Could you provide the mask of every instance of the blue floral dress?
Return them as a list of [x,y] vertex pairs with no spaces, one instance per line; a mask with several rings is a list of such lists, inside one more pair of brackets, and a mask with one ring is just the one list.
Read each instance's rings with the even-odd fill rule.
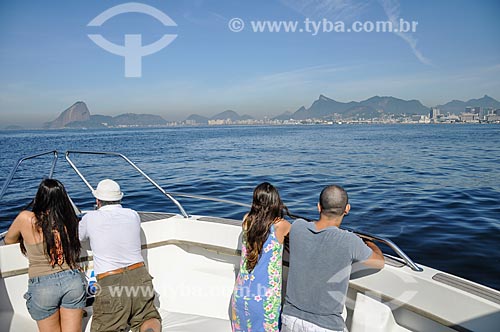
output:
[[267,239],[263,246],[260,257],[252,272],[247,271],[246,266],[246,258],[247,250],[245,241],[243,238],[240,270],[235,285],[231,301],[232,313],[232,328],[234,332],[279,332],[279,326],[281,306],[282,260],[283,245],[277,240],[274,225],[272,225]]

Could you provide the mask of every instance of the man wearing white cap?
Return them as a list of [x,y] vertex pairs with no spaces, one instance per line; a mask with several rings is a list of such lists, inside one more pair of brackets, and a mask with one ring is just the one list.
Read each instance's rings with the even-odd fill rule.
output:
[[[93,192],[98,209],[85,214],[79,225],[79,234],[81,242],[89,238],[93,253],[94,269],[99,287],[93,306],[93,314],[91,332],[118,331],[125,331],[129,325],[133,331],[148,332],[156,332],[161,330],[161,318],[154,304],[154,292],[151,277],[146,268],[141,254],[140,223],[140,217],[134,210],[121,207],[122,194],[119,184],[112,180],[106,179],[101,181]],[[126,287],[135,288],[141,287],[149,290],[138,292],[127,292]],[[116,289],[122,289],[118,293]]]

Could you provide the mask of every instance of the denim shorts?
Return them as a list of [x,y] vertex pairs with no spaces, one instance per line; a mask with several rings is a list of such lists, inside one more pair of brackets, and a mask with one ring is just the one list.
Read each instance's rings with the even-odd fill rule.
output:
[[33,319],[37,321],[45,319],[52,315],[61,307],[68,309],[79,309],[85,307],[86,297],[86,284],[85,279],[78,270],[66,270],[64,271],[42,276],[30,278],[28,281],[28,290],[24,296],[28,311]]

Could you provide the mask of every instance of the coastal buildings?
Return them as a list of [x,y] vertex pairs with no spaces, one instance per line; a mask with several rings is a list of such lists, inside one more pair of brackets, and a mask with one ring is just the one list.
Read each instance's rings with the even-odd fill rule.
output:
[[440,114],[441,116],[439,108],[433,107],[430,110],[430,115],[429,113],[430,121],[434,122],[438,122],[439,120]]
[[[466,123],[500,123],[500,109],[484,109],[480,107],[466,107],[462,113],[456,114],[448,112],[444,115],[439,108],[433,107],[429,110],[429,115],[407,114],[404,113],[400,114],[387,113],[381,112],[377,117],[369,118],[351,116],[351,117],[341,116],[337,114],[328,117],[318,118],[295,119],[291,118],[286,120],[271,119],[267,118],[259,120],[255,119],[235,120],[229,118],[221,120],[209,120],[208,125],[301,125],[323,124],[327,125],[336,124],[395,124],[399,123],[406,124],[426,124],[433,123],[437,124]],[[184,125],[196,125],[196,123],[186,121]]]
[[[259,119],[234,119],[230,118],[213,120],[203,123],[210,126],[233,125],[307,125],[322,124],[326,125],[339,124],[428,124],[432,123],[437,124],[470,123],[500,123],[500,109],[473,107],[467,107],[459,114],[449,113],[443,114],[439,108],[433,107],[429,111],[429,115],[409,114],[397,114],[381,112],[377,117],[369,118],[352,116],[348,117],[337,114],[320,118],[295,119],[291,118],[286,120],[269,118]],[[197,123],[192,120],[187,120],[179,124],[188,126],[197,125],[204,125],[202,123]]]
[[500,123],[500,109],[495,109],[497,110],[489,110],[489,111],[486,115],[486,122],[491,123]]
[[465,112],[461,114],[459,118],[460,118],[460,122],[467,123],[475,123],[473,122],[479,123],[479,114],[469,112]]

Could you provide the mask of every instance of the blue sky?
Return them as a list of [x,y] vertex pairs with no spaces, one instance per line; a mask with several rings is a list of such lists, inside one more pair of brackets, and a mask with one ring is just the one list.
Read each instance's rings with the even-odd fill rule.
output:
[[[455,99],[465,100],[482,97],[485,93],[500,100],[500,2],[493,0],[400,1],[396,0],[307,0],[253,1],[229,0],[142,1],[169,16],[178,26],[165,26],[153,17],[139,13],[127,13],[115,16],[97,28],[87,24],[106,9],[128,2],[101,0],[74,0],[70,1],[0,1],[0,127],[11,124],[34,126],[54,118],[77,100],[85,100],[92,114],[116,115],[127,112],[159,114],[168,120],[181,120],[193,113],[210,116],[228,109],[258,117],[278,115],[285,111],[294,111],[303,105],[307,107],[321,94],[340,101],[362,100],[375,95],[389,95],[404,99],[417,99],[429,107]],[[305,18],[316,22],[325,19],[334,22],[342,21],[349,28],[354,21],[406,20],[418,22],[416,31],[408,33],[376,32],[345,33],[252,32],[251,21],[297,21],[301,29]],[[142,58],[142,76],[137,78],[124,77],[124,58],[107,52],[89,39],[88,34],[100,34],[111,42],[123,45],[125,34],[142,34],[142,45],[153,43],[165,34],[178,35],[172,43],[156,53]],[[233,18],[241,18],[246,25],[242,32],[231,32],[227,23]]]

